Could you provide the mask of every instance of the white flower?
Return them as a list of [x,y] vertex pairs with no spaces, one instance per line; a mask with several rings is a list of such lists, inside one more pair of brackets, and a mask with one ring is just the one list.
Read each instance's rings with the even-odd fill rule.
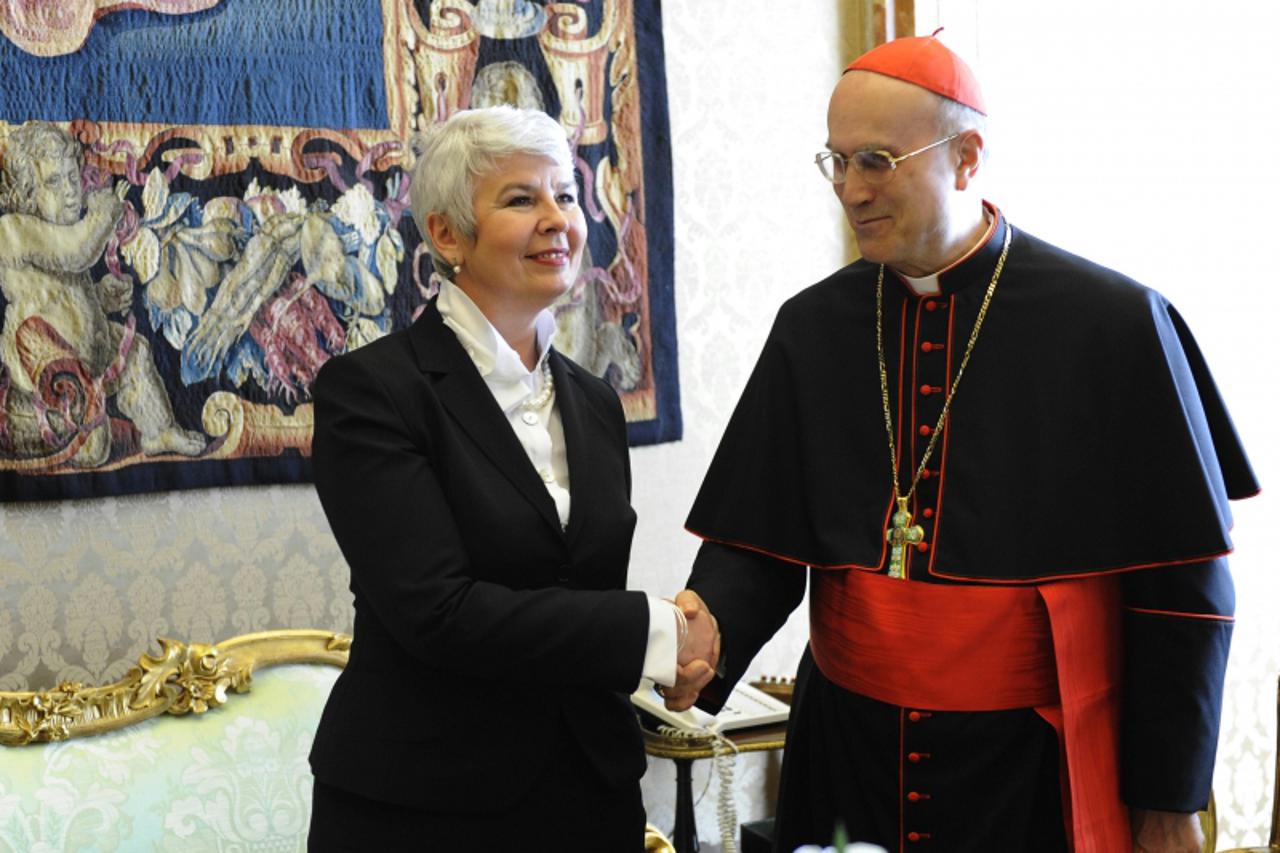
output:
[[333,206],[332,211],[343,222],[358,230],[365,245],[372,245],[378,238],[382,230],[376,202],[369,190],[362,184],[357,183],[343,194]]
[[263,223],[280,214],[301,214],[306,212],[307,206],[296,185],[292,185],[284,192],[271,188],[261,188],[255,177],[245,191],[243,201],[249,206],[258,222]]

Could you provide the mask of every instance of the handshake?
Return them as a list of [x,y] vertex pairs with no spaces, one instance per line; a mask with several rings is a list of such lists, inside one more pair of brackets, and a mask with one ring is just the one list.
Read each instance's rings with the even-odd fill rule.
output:
[[715,677],[720,651],[720,636],[717,622],[699,595],[686,588],[678,594],[672,603],[678,612],[679,632],[676,679],[675,686],[658,688],[669,711],[684,711],[693,705],[703,687]]

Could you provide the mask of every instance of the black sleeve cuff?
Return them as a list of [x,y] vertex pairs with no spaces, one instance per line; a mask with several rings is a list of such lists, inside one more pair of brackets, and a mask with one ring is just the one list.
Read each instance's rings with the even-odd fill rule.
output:
[[1224,678],[1232,630],[1231,613],[1234,602],[1224,560],[1183,567],[1169,567],[1137,573],[1126,583],[1124,707],[1122,729],[1122,795],[1131,807],[1187,813],[1206,808],[1210,794],[1219,730]]
[[703,542],[686,586],[699,594],[717,620],[721,634],[721,655],[716,678],[704,688],[697,703],[698,707],[710,713],[717,713],[760,649],[784,623],[803,598],[808,575],[805,569],[765,555],[713,542]]

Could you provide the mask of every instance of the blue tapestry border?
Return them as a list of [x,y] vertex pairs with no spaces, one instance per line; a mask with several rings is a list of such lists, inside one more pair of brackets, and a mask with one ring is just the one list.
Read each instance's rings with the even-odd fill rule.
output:
[[637,0],[635,18],[637,43],[643,46],[637,56],[642,97],[641,108],[645,157],[645,213],[648,230],[650,318],[653,329],[653,366],[657,396],[657,411],[655,419],[628,423],[628,437],[632,446],[677,441],[682,438],[677,331],[674,291],[674,229],[672,173],[672,154],[660,0]]

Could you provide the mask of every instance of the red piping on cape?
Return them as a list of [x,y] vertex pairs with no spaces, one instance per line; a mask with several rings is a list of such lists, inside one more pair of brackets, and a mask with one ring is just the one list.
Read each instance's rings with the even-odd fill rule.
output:
[[1229,616],[1214,614],[1184,612],[1132,607],[1126,607],[1127,611],[1136,613],[1194,619],[1233,623],[1235,620],[1234,616]]
[[[929,575],[959,582],[1011,584],[1041,583],[1062,580],[1104,576],[1132,571],[1201,562],[1226,556],[1232,552],[1232,548],[1222,552],[1182,559],[1108,568],[1096,570],[1011,579],[982,576],[966,576],[947,574],[930,569]],[[864,566],[856,563],[836,564],[825,564],[812,562],[796,557],[779,554],[757,546],[704,534],[686,525],[685,530],[699,539],[757,553],[792,564],[822,570],[840,570],[855,569],[874,572],[879,571],[880,566]]]
[[1116,567],[1071,573],[1057,574],[1032,578],[1023,578],[1011,579],[980,576],[971,577],[948,574],[930,569],[929,575],[959,581],[988,582],[1014,584],[1041,583],[1050,581],[1104,576],[1146,569],[1180,565],[1206,561],[1229,555],[1233,549],[1228,549],[1221,552],[1189,558]]

